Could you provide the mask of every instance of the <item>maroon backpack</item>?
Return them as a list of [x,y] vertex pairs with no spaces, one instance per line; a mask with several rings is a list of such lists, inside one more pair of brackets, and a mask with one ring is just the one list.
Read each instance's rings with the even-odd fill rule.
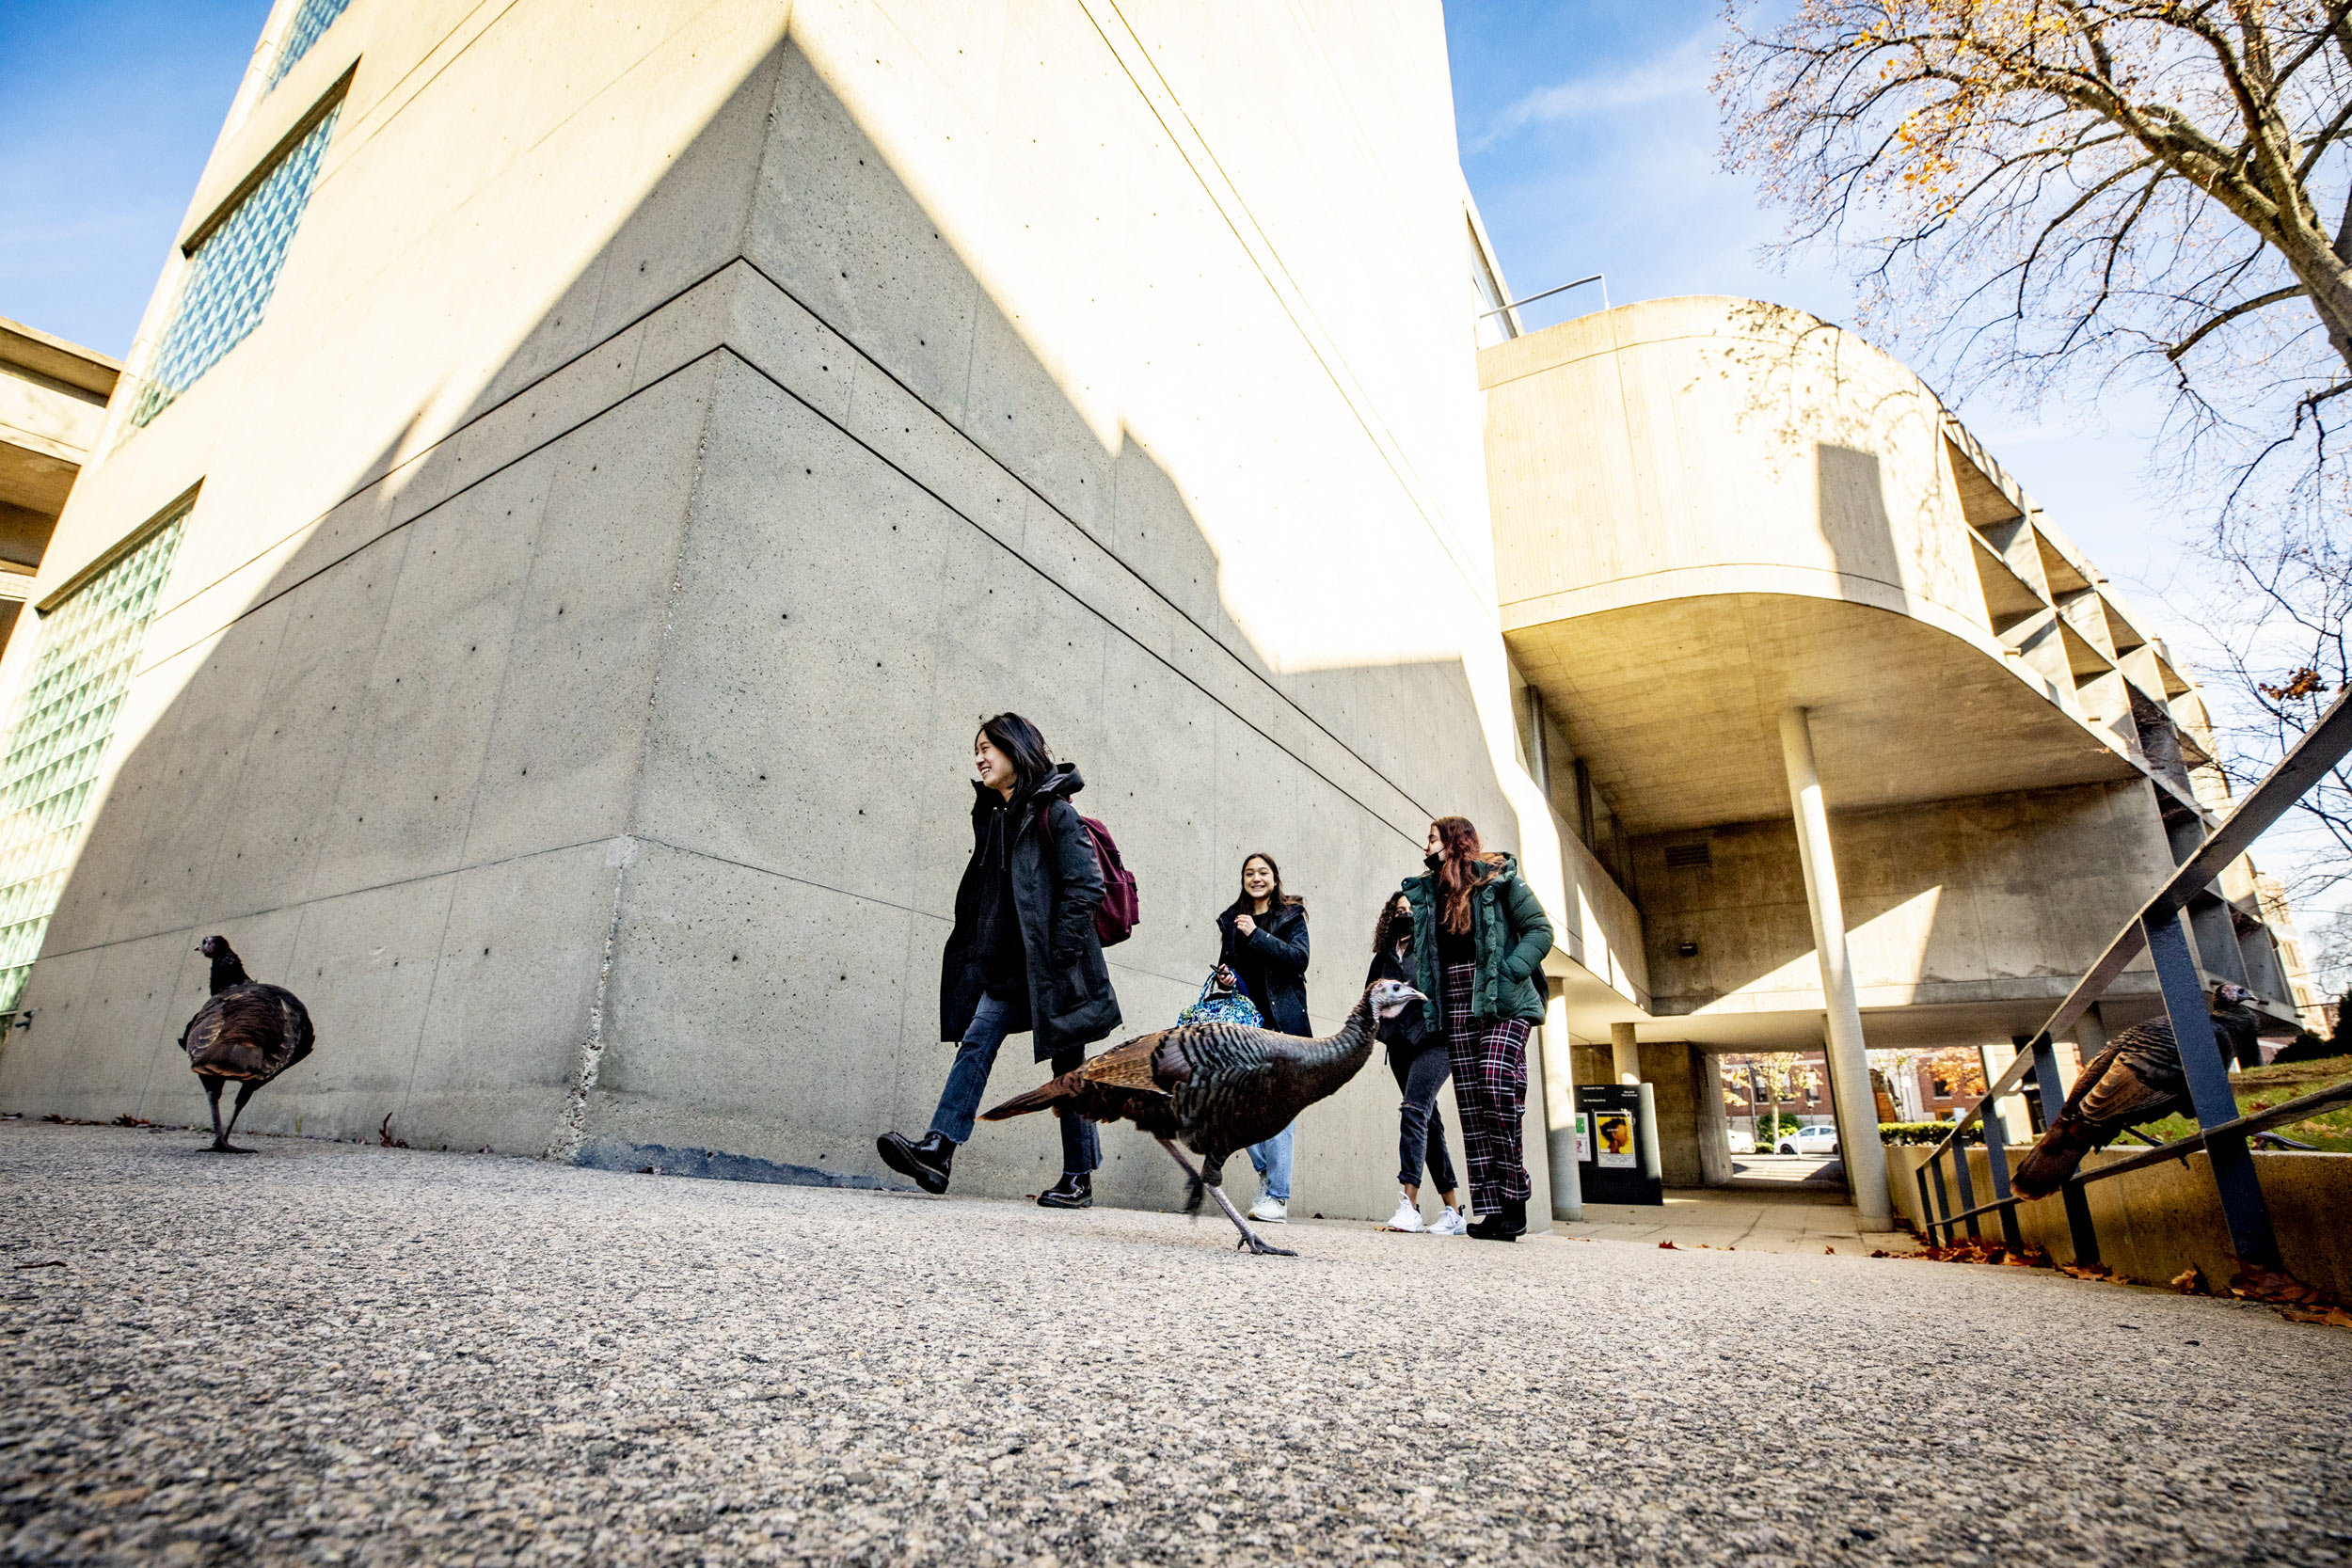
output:
[[[1095,911],[1094,922],[1101,946],[1107,947],[1126,940],[1139,922],[1139,901],[1136,877],[1124,867],[1118,847],[1106,825],[1098,819],[1082,816],[1078,817],[1086,832],[1104,883],[1104,897]],[[1050,812],[1050,801],[1041,815]]]

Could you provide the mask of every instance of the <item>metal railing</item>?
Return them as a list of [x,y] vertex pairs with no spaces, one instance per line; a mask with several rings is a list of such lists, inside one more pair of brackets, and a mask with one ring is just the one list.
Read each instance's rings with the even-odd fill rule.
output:
[[[2053,1042],[2091,1006],[2144,947],[2151,956],[2182,1062],[2200,1132],[2073,1177],[2059,1189],[2078,1265],[2098,1262],[2100,1249],[2083,1188],[2199,1151],[2205,1151],[2236,1257],[2272,1270],[2281,1264],[2247,1138],[2352,1101],[2352,1083],[2344,1083],[2255,1115],[2240,1115],[2207,1006],[2204,982],[2183,914],[2226,867],[2352,751],[2352,691],[2347,691],[2180,865],[2118,934],[2058,1008],[2019,1049],[2017,1056],[1929,1154],[1915,1175],[1928,1240],[1951,1244],[1963,1225],[1976,1238],[1981,1214],[1998,1213],[2005,1243],[2013,1252],[2023,1245],[2015,1211],[2025,1201],[2011,1193],[2003,1117],[1987,1110],[2030,1084],[2046,1125],[2056,1123],[2066,1102]],[[1979,1203],[1963,1135],[1980,1123],[1993,1197]],[[1947,1189],[1944,1165],[1949,1161],[1953,1180]]]

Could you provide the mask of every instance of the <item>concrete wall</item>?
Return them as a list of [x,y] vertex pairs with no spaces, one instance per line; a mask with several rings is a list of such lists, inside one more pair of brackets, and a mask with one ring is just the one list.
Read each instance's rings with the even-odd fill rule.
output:
[[[2101,1261],[2127,1279],[2161,1286],[2193,1264],[2213,1288],[2224,1287],[2236,1269],[2206,1155],[2198,1154],[2084,1188],[2096,1229]],[[2253,1161],[2287,1271],[2340,1300],[2352,1300],[2352,1247],[2342,1217],[2352,1208],[2352,1156],[2294,1152],[2255,1152]],[[2022,1239],[2060,1263],[2074,1260],[2063,1203],[2054,1198],[2025,1204],[2017,1211]],[[1915,1177],[1930,1150],[1917,1146],[1887,1146],[1889,1185],[1899,1212],[1924,1228]],[[1969,1157],[1979,1202],[1991,1196],[1986,1150],[1977,1147]],[[2086,1157],[2086,1170],[2130,1157],[2128,1151],[2094,1151]],[[1982,1234],[1997,1241],[2002,1232],[1996,1213],[1979,1218]],[[2010,1149],[2012,1169],[2027,1150]],[[1947,1164],[1947,1192],[1958,1201]]]
[[[875,1179],[874,1132],[923,1125],[942,1078],[936,961],[968,836],[970,735],[984,713],[1022,709],[1079,766],[1141,880],[1144,925],[1112,966],[1131,1028],[1162,1026],[1195,991],[1246,851],[1274,852],[1311,911],[1313,1017],[1330,1026],[1356,996],[1371,919],[1440,812],[1470,814],[1560,908],[1549,818],[1515,762],[1492,582],[1450,101],[1437,7],[912,4],[628,5],[591,14],[542,0],[498,10],[360,0],[272,94],[244,94],[190,211],[194,226],[354,61],[348,99],[267,317],[250,338],[83,481],[43,577],[58,581],[199,479],[201,489],[82,854],[0,1069],[0,1102],[20,1110],[196,1119],[202,1103],[171,1042],[202,991],[195,938],[226,931],[257,974],[295,984],[319,1020],[318,1054],[255,1101],[256,1127],[434,1143],[850,1182]],[[1301,1125],[1300,1209],[1371,1215],[1393,1203],[1394,1087],[1376,1066]],[[1054,1132],[1045,1119],[984,1131],[959,1166],[959,1190],[1017,1194],[1050,1177]],[[1102,1190],[1113,1202],[1167,1202],[1174,1173],[1148,1141],[1114,1132]],[[996,1088],[1037,1080],[1016,1040]],[[1540,1097],[1528,1142],[1544,1185]]]
[[[2006,1001],[2055,1006],[2172,864],[2147,784],[2088,784],[1834,815],[1833,832],[1860,1001],[1865,1008]],[[1760,1011],[1820,1014],[1823,1004],[1792,825],[1784,820],[1725,825],[1708,832],[1653,835],[1636,841],[1636,857],[1657,1011],[1710,1015]],[[1705,842],[1709,864],[1669,867],[1668,847]],[[2144,958],[2109,993],[2121,998],[2153,992]]]

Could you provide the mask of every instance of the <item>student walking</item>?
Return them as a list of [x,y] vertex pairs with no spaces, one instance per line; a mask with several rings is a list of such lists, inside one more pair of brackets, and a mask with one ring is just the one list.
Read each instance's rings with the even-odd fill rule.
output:
[[[876,1141],[882,1161],[933,1195],[947,1190],[955,1148],[968,1141],[997,1051],[1008,1035],[1031,1030],[1038,1062],[1050,1062],[1057,1075],[1078,1067],[1087,1046],[1106,1037],[1121,1022],[1094,920],[1105,885],[1089,836],[1069,799],[1084,786],[1073,764],[1055,764],[1037,727],[1015,713],[986,720],[975,739],[974,848],[956,895],[954,925],[942,956],[942,1037],[959,1045],[929,1131],[918,1142],[886,1131]],[[1101,1163],[1095,1124],[1065,1106],[1060,1113],[1064,1173],[1038,1200],[1041,1207],[1073,1209],[1091,1206],[1091,1174]]]
[[1543,995],[1535,977],[1554,938],[1548,919],[1508,853],[1485,853],[1476,828],[1464,817],[1447,816],[1433,822],[1426,843],[1428,872],[1404,881],[1402,891],[1411,907],[1419,990],[1442,1003],[1438,1018],[1448,1046],[1475,1208],[1482,1217],[1467,1233],[1485,1240],[1516,1241],[1525,1230],[1525,1212],[1531,1191],[1520,1145],[1527,1077],[1524,1052],[1533,1026],[1544,1018]]
[[[1249,996],[1269,1030],[1303,1037],[1311,1036],[1303,979],[1309,959],[1309,940],[1304,902],[1283,892],[1278,864],[1264,853],[1251,853],[1243,863],[1240,896],[1217,917],[1222,938],[1218,964],[1230,982]],[[1287,1126],[1274,1137],[1248,1150],[1261,1182],[1261,1196],[1249,1212],[1250,1219],[1285,1224],[1291,1187],[1294,1127]]]
[[[1399,1157],[1400,1206],[1386,1227],[1397,1231],[1453,1236],[1466,1231],[1454,1173],[1436,1100],[1452,1069],[1445,1034],[1430,1026],[1423,1007],[1410,1006],[1380,1024],[1379,1037],[1388,1048],[1388,1063],[1401,1091]],[[1419,974],[1413,942],[1411,904],[1401,892],[1384,910],[1376,927],[1366,986],[1385,977],[1412,983]],[[1420,1177],[1423,1163],[1443,1204],[1441,1216],[1424,1226],[1419,1208]]]

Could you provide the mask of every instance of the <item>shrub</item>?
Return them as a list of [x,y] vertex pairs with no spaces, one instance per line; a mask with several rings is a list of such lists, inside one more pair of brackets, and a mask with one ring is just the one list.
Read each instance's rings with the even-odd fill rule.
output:
[[[1883,1144],[1913,1145],[1936,1145],[1952,1132],[1952,1123],[1941,1121],[1884,1122],[1878,1125]],[[1971,1124],[1961,1140],[1963,1144],[1981,1144],[1983,1137],[1982,1123],[1979,1121]]]

